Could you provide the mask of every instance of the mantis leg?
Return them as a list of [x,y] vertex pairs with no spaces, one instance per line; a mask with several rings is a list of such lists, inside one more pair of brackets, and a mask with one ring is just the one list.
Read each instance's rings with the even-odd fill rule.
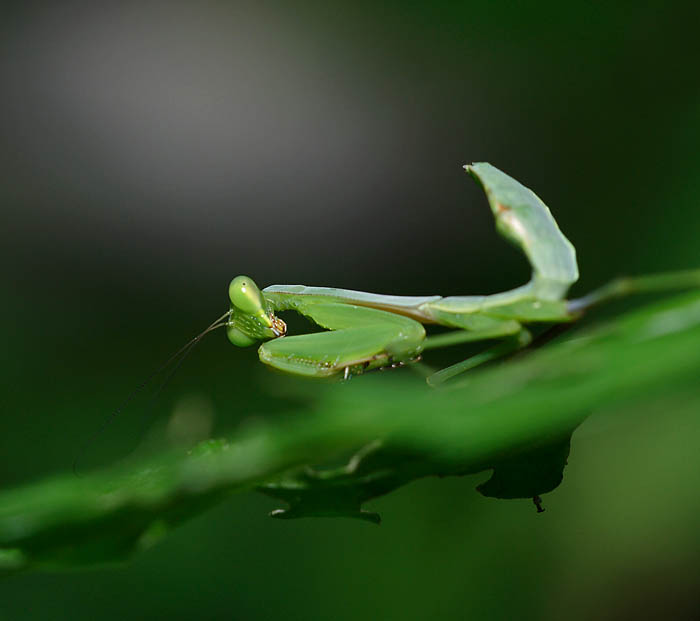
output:
[[611,300],[636,294],[687,289],[700,287],[700,270],[694,269],[656,274],[648,276],[618,278],[585,296],[568,302],[568,308],[570,312],[577,313]]
[[347,369],[357,372],[370,368],[385,366],[396,360],[401,361],[413,358],[421,351],[425,333],[423,326],[415,320],[396,314],[370,308],[340,303],[298,304],[294,309],[330,331],[303,335],[283,337],[266,342],[258,350],[261,361],[277,369],[293,374],[315,377],[329,376]]
[[507,355],[527,346],[532,340],[530,332],[523,328],[516,334],[511,336],[502,342],[495,346],[439,371],[429,376],[426,380],[429,385],[435,387],[454,377],[459,374],[491,361]]
[[493,324],[490,327],[478,330],[457,330],[434,336],[428,337],[423,344],[423,351],[433,349],[465,343],[503,337],[517,334],[522,330],[522,326],[516,320],[504,320],[500,321],[492,320]]

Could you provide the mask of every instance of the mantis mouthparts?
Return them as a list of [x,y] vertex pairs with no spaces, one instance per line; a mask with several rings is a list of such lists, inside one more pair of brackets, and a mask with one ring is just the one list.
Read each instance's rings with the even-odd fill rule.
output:
[[287,331],[287,327],[285,322],[281,319],[272,314],[270,317],[272,324],[272,329],[277,337],[285,336]]

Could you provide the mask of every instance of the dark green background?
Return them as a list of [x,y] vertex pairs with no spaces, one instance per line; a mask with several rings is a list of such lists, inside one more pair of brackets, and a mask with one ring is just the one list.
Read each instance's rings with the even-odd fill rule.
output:
[[[619,274],[699,266],[700,108],[698,10],[680,3],[291,3],[78,3],[5,3],[0,28],[0,177],[3,346],[1,352],[0,485],[8,486],[69,469],[81,446],[122,398],[177,347],[227,308],[226,288],[231,276],[247,272],[263,286],[274,282],[329,285],[400,294],[488,293],[520,284],[528,277],[525,261],[496,236],[484,197],[460,168],[469,161],[490,160],[543,197],[578,250],[582,277],[574,292],[580,294]],[[547,513],[536,515],[530,502],[484,499],[472,490],[486,476],[420,481],[372,504],[385,518],[380,528],[347,520],[272,521],[264,514],[277,505],[260,495],[240,495],[184,526],[125,568],[50,575],[19,575],[0,583],[0,619],[169,618],[173,619],[694,618],[698,605],[700,477],[698,395],[680,396],[673,411],[649,402],[642,411],[596,412],[575,436],[563,486],[546,497]],[[156,421],[146,433],[147,399],[131,406],[82,458],[83,468],[113,463],[131,450],[163,446],[172,412],[197,399],[211,411],[215,435],[276,413],[268,395],[274,380],[251,351],[234,350],[219,333],[203,343],[151,409]]]

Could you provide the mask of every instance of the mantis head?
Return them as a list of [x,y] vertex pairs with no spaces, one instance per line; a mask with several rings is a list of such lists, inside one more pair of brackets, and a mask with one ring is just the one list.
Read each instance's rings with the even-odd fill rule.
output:
[[251,278],[241,275],[233,279],[229,286],[229,295],[231,307],[227,329],[227,335],[231,343],[240,347],[250,346],[260,341],[276,338],[286,334],[286,323],[275,316],[260,290]]

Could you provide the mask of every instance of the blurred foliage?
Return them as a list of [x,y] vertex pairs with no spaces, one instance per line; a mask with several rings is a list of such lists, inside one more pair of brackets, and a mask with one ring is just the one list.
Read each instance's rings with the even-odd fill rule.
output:
[[[289,510],[272,512],[275,517],[348,516],[378,521],[378,515],[362,511],[362,504],[419,477],[470,474],[493,468],[492,478],[478,487],[483,494],[500,498],[528,497],[548,492],[558,485],[568,452],[570,435],[594,408],[605,405],[608,416],[615,416],[615,409],[653,398],[673,400],[677,392],[695,383],[700,369],[700,293],[694,293],[645,307],[514,360],[475,373],[443,389],[430,390],[419,378],[374,374],[343,384],[315,386],[304,391],[304,406],[293,414],[221,440],[206,440],[185,454],[181,451],[79,478],[66,475],[0,493],[0,563],[9,572],[30,567],[54,568],[117,561],[161,539],[173,527],[235,491],[259,487],[264,493],[289,502]],[[342,467],[319,466],[358,446],[364,447]]]

